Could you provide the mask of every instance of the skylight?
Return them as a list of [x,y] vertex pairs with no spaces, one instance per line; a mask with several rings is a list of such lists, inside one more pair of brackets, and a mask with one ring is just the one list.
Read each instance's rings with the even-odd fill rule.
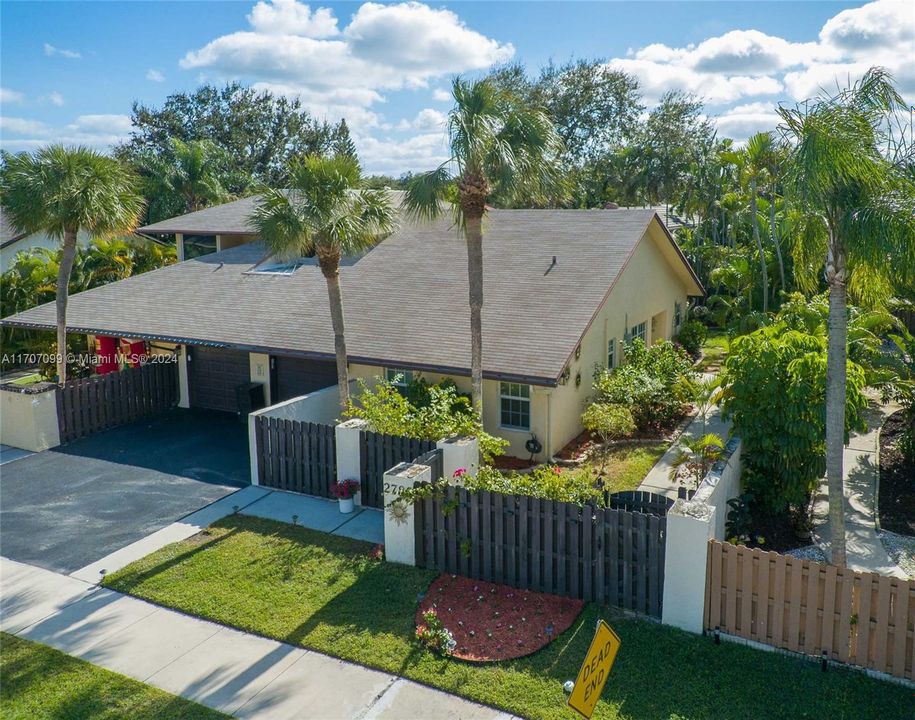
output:
[[297,259],[286,261],[270,261],[257,265],[247,272],[253,274],[288,275],[292,275],[296,270],[305,265],[314,264],[314,258],[297,258]]

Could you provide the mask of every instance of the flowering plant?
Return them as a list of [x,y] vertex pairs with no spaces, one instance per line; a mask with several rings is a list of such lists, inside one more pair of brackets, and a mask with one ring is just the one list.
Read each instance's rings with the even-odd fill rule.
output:
[[446,629],[433,608],[423,613],[424,624],[418,626],[416,630],[416,639],[426,647],[443,655],[451,655],[456,647],[456,643],[450,631]]
[[338,499],[347,499],[352,498],[359,488],[359,481],[351,479],[347,479],[342,481],[333,483],[330,487],[331,494]]
[[467,473],[467,469],[463,467],[458,467],[453,473],[453,479],[458,480],[465,476]]

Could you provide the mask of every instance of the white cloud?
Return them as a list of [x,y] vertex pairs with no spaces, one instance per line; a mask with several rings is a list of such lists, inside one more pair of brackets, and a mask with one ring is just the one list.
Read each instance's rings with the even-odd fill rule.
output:
[[309,5],[300,3],[295,0],[273,0],[272,2],[261,0],[255,6],[247,18],[254,29],[259,33],[278,35],[297,35],[314,38],[326,38],[338,35],[337,21],[331,9],[320,8],[313,12]]
[[160,83],[165,81],[165,76],[158,70],[152,68],[147,71],[146,75],[146,79],[154,82]]
[[755,133],[760,132],[774,130],[780,121],[773,104],[762,102],[757,102],[735,106],[713,119],[721,136],[729,137],[739,142],[743,142]]
[[51,129],[43,122],[36,120],[16,117],[2,116],[0,119],[0,134],[33,135],[46,135]]
[[842,11],[825,23],[817,39],[809,42],[793,42],[752,29],[734,30],[682,47],[653,44],[628,51],[625,58],[610,60],[611,67],[631,73],[639,79],[648,102],[653,103],[667,90],[683,90],[696,94],[712,105],[724,107],[743,101],[743,105],[726,111],[717,121],[722,134],[748,134],[748,128],[761,126],[763,117],[746,108],[757,108],[759,99],[771,96],[773,107],[776,100],[798,102],[856,81],[870,66],[883,65],[894,75],[898,88],[911,102],[915,97],[915,5],[895,0],[878,0],[856,8]]
[[0,87],[0,103],[13,104],[21,104],[25,99],[24,93],[7,88]]
[[419,134],[404,140],[366,136],[354,138],[359,156],[367,174],[390,174],[395,176],[407,171],[418,171],[432,169],[448,160],[449,156],[445,134],[439,132]]
[[71,59],[78,59],[82,57],[80,53],[75,51],[56,47],[48,43],[44,43],[43,47],[44,53],[47,57],[59,56]]
[[413,120],[403,120],[398,124],[397,129],[402,130],[407,130],[412,129],[423,132],[443,131],[447,120],[446,114],[431,108],[426,108],[419,111]]
[[438,88],[433,91],[432,97],[434,101],[441,102],[451,102],[453,99],[452,93],[444,89]]
[[511,44],[491,39],[467,27],[454,12],[414,2],[385,5],[368,2],[361,5],[341,32],[331,9],[311,7],[293,0],[260,1],[248,16],[251,29],[221,36],[186,54],[179,63],[183,68],[199,70],[222,79],[242,79],[284,94],[300,96],[304,104],[318,116],[333,119],[345,116],[351,128],[384,126],[372,107],[384,101],[383,91],[427,86],[431,79],[467,71],[482,69],[509,59],[515,52]]
[[64,106],[65,102],[63,95],[59,92],[55,90],[50,92],[42,99],[45,99],[52,104],[58,107]]
[[[101,149],[106,149],[117,143],[125,140],[132,126],[129,116],[116,114],[88,114],[76,117],[74,121],[62,127],[52,127],[43,122],[23,118],[5,117],[0,118],[0,132],[4,149],[15,151],[30,150],[52,143],[60,143],[66,145],[84,145]],[[7,135],[20,136],[11,138]]]

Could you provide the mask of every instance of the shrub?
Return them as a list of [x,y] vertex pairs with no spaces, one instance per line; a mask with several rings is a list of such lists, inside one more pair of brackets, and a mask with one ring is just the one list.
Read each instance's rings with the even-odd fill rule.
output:
[[[481,421],[473,411],[468,397],[459,393],[453,382],[447,380],[437,384],[429,384],[419,380],[420,388],[415,380],[403,394],[391,383],[376,377],[377,384],[374,389],[369,388],[363,380],[359,380],[359,391],[356,398],[351,400],[346,417],[365,419],[374,431],[380,433],[435,440],[451,436],[472,436],[477,438],[482,456],[487,461],[503,453],[508,442],[483,431]],[[416,398],[421,404],[414,404],[410,398]]]
[[593,477],[589,472],[582,470],[569,470],[555,466],[541,465],[525,475],[515,472],[503,473],[489,466],[482,467],[476,476],[464,476],[464,485],[468,490],[475,491],[484,490],[506,494],[515,494],[558,501],[602,506],[604,502],[604,493],[595,486]]
[[689,320],[681,328],[675,340],[693,357],[698,356],[707,337],[707,326],[697,320]]
[[[744,487],[751,492],[761,507],[773,513],[791,512],[801,515],[825,470],[825,398],[827,355],[826,337],[788,329],[784,323],[778,323],[732,340],[723,375],[724,386],[723,418],[733,420],[733,432],[743,440]],[[861,427],[861,411],[866,405],[863,369],[849,360],[845,419],[847,429]]]
[[593,403],[584,412],[581,419],[584,428],[598,435],[604,443],[632,434],[636,428],[632,413],[625,404]]
[[681,349],[666,341],[648,347],[639,339],[625,345],[625,363],[615,370],[597,369],[594,380],[596,403],[628,406],[639,432],[643,434],[654,433],[670,428],[683,413],[684,405],[690,398],[686,389],[695,375],[690,357]]
[[456,643],[451,632],[446,628],[434,609],[431,609],[423,613],[423,623],[417,627],[415,635],[420,644],[442,655],[451,655],[456,647]]

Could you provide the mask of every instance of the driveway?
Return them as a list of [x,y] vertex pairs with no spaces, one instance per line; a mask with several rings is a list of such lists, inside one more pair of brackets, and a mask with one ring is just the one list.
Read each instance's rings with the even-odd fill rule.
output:
[[0,468],[0,555],[66,574],[76,570],[175,521],[196,510],[250,483],[247,427],[231,415],[204,411],[175,409],[167,413],[79,440],[57,448],[6,462]]

